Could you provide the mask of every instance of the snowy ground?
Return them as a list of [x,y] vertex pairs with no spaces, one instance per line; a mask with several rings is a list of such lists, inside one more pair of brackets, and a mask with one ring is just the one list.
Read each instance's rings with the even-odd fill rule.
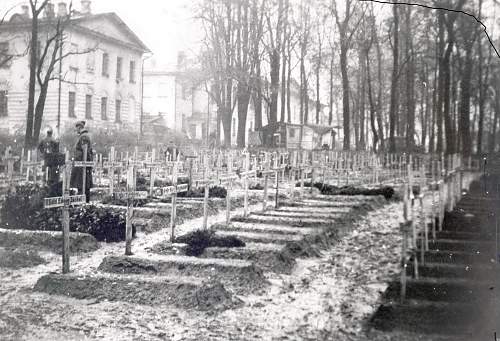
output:
[[[31,268],[18,270],[0,269],[0,340],[366,340],[371,339],[364,330],[367,320],[377,308],[381,294],[389,281],[398,271],[401,243],[398,223],[402,222],[402,204],[394,202],[364,216],[352,227],[352,231],[320,258],[299,260],[293,272],[287,276],[266,272],[271,285],[264,294],[240,297],[245,303],[242,307],[222,312],[205,312],[179,309],[171,307],[139,305],[127,303],[90,300],[79,300],[33,292],[32,288],[40,276],[47,273],[60,271],[60,257],[49,253],[42,254],[50,263]],[[82,273],[90,273],[96,270],[104,256],[123,254],[124,243],[103,244],[102,248],[90,254],[83,254],[72,258],[72,270]],[[147,256],[145,249],[168,237],[168,229],[140,236],[134,242],[133,247],[136,257]],[[177,232],[182,233],[201,226],[201,218],[189,221],[178,227]],[[209,223],[225,220],[225,212],[210,218]],[[232,215],[242,214],[239,208]]]

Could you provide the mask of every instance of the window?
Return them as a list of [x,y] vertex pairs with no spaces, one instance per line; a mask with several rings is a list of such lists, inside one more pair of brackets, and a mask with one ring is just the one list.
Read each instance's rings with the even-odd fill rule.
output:
[[232,135],[235,136],[236,136],[236,127],[237,129],[236,124],[236,118],[233,118],[233,123],[232,121],[233,127],[233,131]]
[[107,53],[103,53],[102,62],[102,75],[106,77],[109,77],[109,54]]
[[291,138],[295,138],[295,128],[290,128],[289,131],[289,137]]
[[121,80],[122,78],[122,59],[121,57],[117,57],[116,77],[117,80]]
[[135,61],[130,61],[129,76],[129,82],[131,83],[135,83],[135,76],[136,78],[135,72],[136,72],[135,68],[136,66]]
[[78,46],[77,44],[71,43],[70,50],[71,55],[70,58],[70,67],[74,69],[78,69]]
[[90,73],[94,73],[95,67],[95,55],[94,51],[91,51],[87,53],[86,62],[87,72]]
[[85,106],[85,118],[88,119],[92,119],[92,95],[86,95]]
[[9,43],[7,42],[0,42],[0,68],[6,68],[10,67],[10,62],[12,58],[13,57],[9,55]]
[[103,120],[107,120],[107,97],[102,97],[101,100],[101,119]]
[[75,112],[75,102],[76,96],[75,92],[71,91],[69,92],[68,101],[68,116],[71,117],[76,117]]
[[117,99],[115,101],[115,121],[116,123],[120,123],[121,121],[121,100]]
[[8,116],[8,96],[7,91],[3,90],[0,90],[0,117],[4,117]]

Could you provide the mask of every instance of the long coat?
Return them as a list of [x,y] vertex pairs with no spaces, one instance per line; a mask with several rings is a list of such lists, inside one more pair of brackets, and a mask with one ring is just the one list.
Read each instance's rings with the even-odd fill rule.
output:
[[[84,146],[87,145],[87,161],[92,161],[92,150],[90,136],[88,135],[88,131],[84,130],[80,132],[80,134],[75,146],[74,157],[74,161],[84,161]],[[83,188],[83,174],[84,168],[80,167],[74,167],[72,170],[70,183],[72,188],[78,188],[78,193],[84,193]],[[92,167],[85,167],[86,175],[86,184],[85,193],[88,193],[90,189],[93,185],[92,176]]]

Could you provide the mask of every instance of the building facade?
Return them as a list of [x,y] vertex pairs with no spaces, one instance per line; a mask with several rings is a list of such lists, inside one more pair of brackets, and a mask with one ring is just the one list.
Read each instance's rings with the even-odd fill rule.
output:
[[[62,58],[55,68],[54,74],[48,88],[43,117],[42,129],[51,127],[58,135],[73,126],[76,121],[85,120],[90,128],[121,129],[140,130],[142,91],[141,85],[142,75],[142,58],[149,50],[115,13],[91,14],[90,1],[84,0],[80,11],[72,13],[64,31],[65,37],[61,54]],[[30,54],[28,48],[31,26],[28,6],[23,6],[23,13],[13,15],[9,21],[2,24],[0,36],[0,45],[10,53],[17,56],[0,69],[0,128],[9,132],[22,131],[26,125],[29,77]],[[43,51],[45,40],[57,18],[68,15],[66,3],[60,2],[55,14],[54,6],[49,4],[40,19],[39,50]],[[39,92],[38,84],[36,98]]]

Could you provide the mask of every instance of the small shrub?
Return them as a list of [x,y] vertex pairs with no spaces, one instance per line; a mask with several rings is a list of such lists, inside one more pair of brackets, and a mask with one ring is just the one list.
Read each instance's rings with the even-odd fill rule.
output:
[[206,230],[198,229],[182,236],[176,237],[175,240],[176,243],[182,243],[187,244],[186,251],[186,255],[191,256],[200,256],[204,252],[205,248],[210,247],[242,247],[246,244],[235,236],[226,236],[222,237],[216,235],[214,231],[210,230]]
[[[103,197],[102,202],[104,204],[123,206],[127,206],[127,199],[125,198],[119,197],[121,198],[115,198],[109,195]],[[130,201],[130,205],[134,207],[142,207],[151,201],[148,199],[131,199]]]
[[[39,230],[50,231],[61,231],[61,209],[44,209],[43,204],[44,198],[49,196],[49,188],[42,186],[29,184],[17,186],[14,191],[8,193],[2,207],[0,209],[0,216],[1,224],[4,228],[15,229]],[[107,207],[100,207],[92,205],[85,205],[70,208],[70,230],[73,232],[87,233],[93,235],[98,241],[113,242],[121,241],[125,240],[125,211],[114,209]],[[135,237],[135,232],[133,229],[133,234]]]
[[264,188],[265,187],[261,184],[259,183],[255,183],[250,185],[249,184],[249,189],[252,190],[263,190]]
[[[337,187],[337,186],[319,182],[314,182],[313,186],[321,191],[321,194],[328,195],[363,195],[370,196],[383,195],[387,199],[392,198],[395,192],[393,188],[389,186],[385,186],[378,188],[370,189],[358,187],[350,186]],[[304,182],[304,187],[311,187],[311,182]],[[296,187],[300,187],[300,182],[296,183]]]
[[[201,188],[192,188],[186,192],[178,193],[178,197],[185,198],[200,198],[204,197],[204,187],[199,187]],[[212,198],[226,198],[227,194],[227,190],[223,187],[219,186],[214,186],[209,188],[209,197]]]

